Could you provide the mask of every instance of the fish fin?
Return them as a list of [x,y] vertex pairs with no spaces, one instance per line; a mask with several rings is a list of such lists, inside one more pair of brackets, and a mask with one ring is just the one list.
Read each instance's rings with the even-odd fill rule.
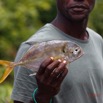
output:
[[30,76],[35,76],[36,74],[36,72],[29,75]]
[[53,57],[54,60],[63,59],[59,57],[61,56],[57,56]]
[[66,60],[64,57],[56,56],[52,58],[54,59],[52,60],[62,60],[60,61]]
[[66,61],[69,65],[71,62],[66,58],[58,56],[56,56],[52,58],[54,59],[52,60],[57,60],[62,61],[66,60]]
[[15,65],[14,64],[13,62],[2,60],[0,60],[0,65],[7,67],[6,68],[6,69],[3,75],[0,79],[0,83],[1,83],[6,79],[13,69]]

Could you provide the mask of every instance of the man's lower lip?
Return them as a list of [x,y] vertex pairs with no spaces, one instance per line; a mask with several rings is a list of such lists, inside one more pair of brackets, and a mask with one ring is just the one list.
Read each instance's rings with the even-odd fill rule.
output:
[[85,8],[72,8],[73,11],[82,12],[86,10]]
[[70,11],[75,14],[83,14],[87,12],[87,9],[83,8],[72,8]]

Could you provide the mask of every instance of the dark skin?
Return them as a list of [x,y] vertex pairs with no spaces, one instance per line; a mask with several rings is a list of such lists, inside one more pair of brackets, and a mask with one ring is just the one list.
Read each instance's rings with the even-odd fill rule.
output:
[[[69,35],[75,38],[82,40],[87,40],[89,37],[88,33],[86,31],[87,24],[90,12],[91,12],[95,4],[95,0],[56,0],[57,2],[57,15],[56,17],[51,23],[59,29],[68,35]],[[47,58],[41,65],[37,74],[36,77],[37,82],[38,86],[38,90],[36,94],[36,99],[38,103],[49,103],[51,98],[53,98],[60,90],[60,88],[61,84],[68,72],[68,69],[66,67],[66,61],[54,60],[50,58]],[[23,102],[15,101],[13,102],[16,103],[21,103]],[[30,102],[30,103],[34,103],[32,99]]]
[[[38,89],[36,97],[36,99],[38,102],[39,103],[49,103],[51,98],[52,97],[58,93],[60,89],[60,86],[63,80],[68,72],[68,69],[66,67],[66,61],[64,60],[65,61],[57,60],[53,60],[53,58],[47,58],[40,66],[40,68],[36,75],[37,85],[38,83]],[[13,102],[16,103],[21,103],[23,102],[15,101]],[[32,99],[30,102],[30,103],[34,103]]]

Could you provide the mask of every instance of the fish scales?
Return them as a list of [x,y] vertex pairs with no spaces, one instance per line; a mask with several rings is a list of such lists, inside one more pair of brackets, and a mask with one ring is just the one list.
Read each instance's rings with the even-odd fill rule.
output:
[[35,68],[35,70],[36,72],[38,68],[41,63],[44,59],[48,57],[53,56],[53,57],[58,55],[58,58],[61,58],[63,49],[66,43],[67,42],[56,41],[52,41],[54,42],[51,41],[49,42],[44,42],[36,44],[36,46],[34,45],[30,48],[20,61],[21,65],[23,65],[23,66],[31,69]]
[[[27,52],[24,56],[20,61],[25,61],[27,58],[28,61],[32,59],[37,59],[35,58],[43,56],[46,52],[46,56],[48,52],[49,55],[52,51],[52,50],[55,51],[58,49],[58,50],[61,49],[61,48],[63,44],[61,46],[60,43],[62,42],[48,42],[50,43],[46,42],[41,42],[43,43],[37,43],[37,44],[32,46]],[[55,45],[54,46],[54,44],[55,44]]]
[[[83,53],[83,51],[81,47],[80,47],[76,44],[70,41],[54,40],[51,41],[43,42],[35,44],[28,50],[20,61],[22,66],[23,66],[30,69],[34,72],[37,71],[41,63],[45,59],[48,57],[53,57],[59,59],[66,59],[66,61],[70,63],[71,62],[79,58]],[[78,49],[79,51],[77,55],[74,55],[73,52],[74,50],[76,53],[75,49]]]

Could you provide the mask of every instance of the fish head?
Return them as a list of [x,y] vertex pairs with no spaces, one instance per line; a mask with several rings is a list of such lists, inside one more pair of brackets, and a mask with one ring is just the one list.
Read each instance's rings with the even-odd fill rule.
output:
[[73,42],[68,42],[65,46],[63,51],[65,56],[65,59],[70,63],[81,57],[84,53],[83,49],[77,44]]

